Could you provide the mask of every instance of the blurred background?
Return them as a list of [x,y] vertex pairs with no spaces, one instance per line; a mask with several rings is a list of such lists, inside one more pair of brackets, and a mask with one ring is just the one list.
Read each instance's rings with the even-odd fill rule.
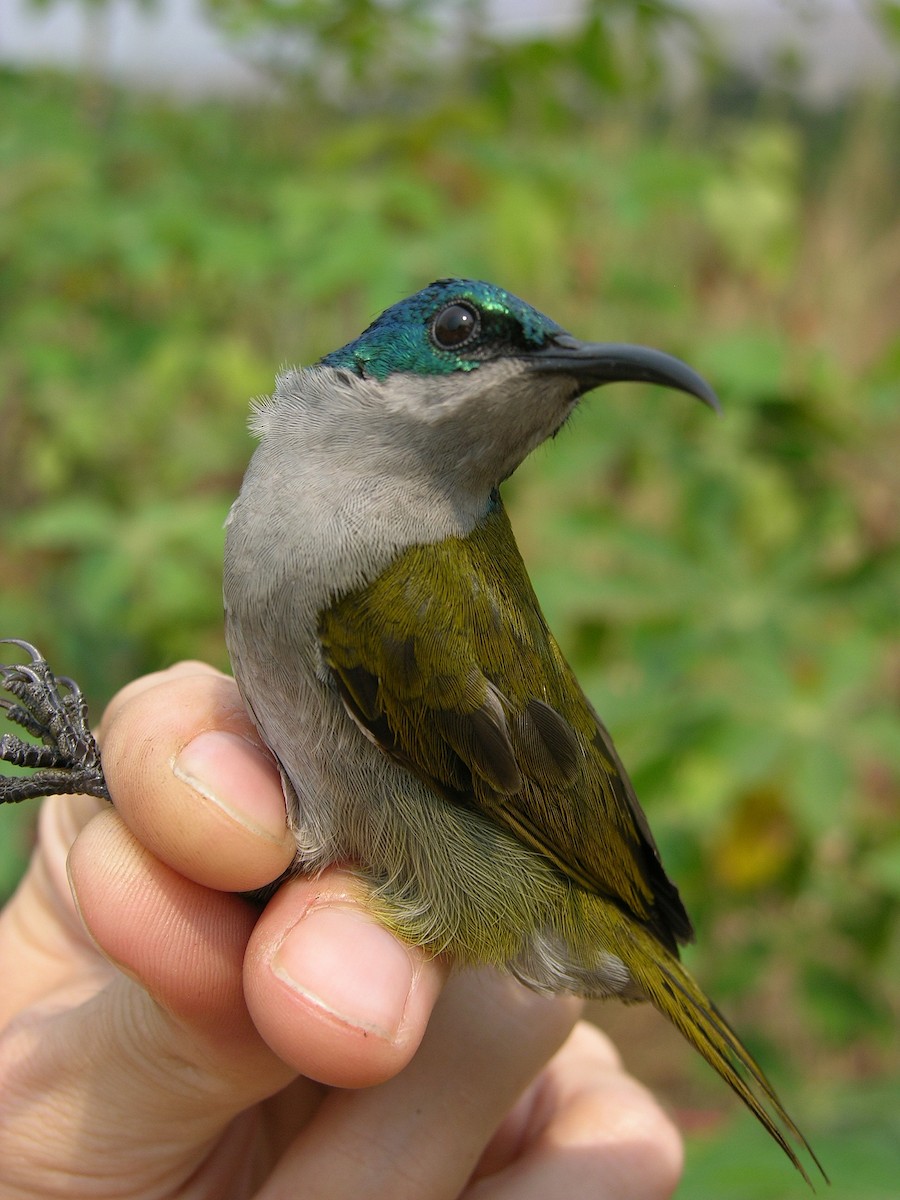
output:
[[[383,306],[445,274],[487,277],[529,300],[583,338],[647,342],[684,357],[714,384],[725,406],[720,420],[684,398],[632,385],[595,394],[556,441],[536,454],[505,487],[513,523],[550,623],[615,737],[699,931],[688,961],[766,1066],[833,1178],[833,1200],[890,1200],[898,1191],[900,948],[900,768],[897,521],[900,448],[900,7],[897,3],[538,0],[175,0],[139,3],[0,0],[0,634],[27,637],[86,688],[95,718],[119,685],[186,655],[226,666],[220,603],[222,523],[252,448],[245,422],[249,398],[268,392],[280,364],[311,361],[354,337]],[[717,1080],[653,1012],[611,1005],[594,1009],[638,1074],[663,1095],[690,1139],[682,1199],[802,1197],[807,1189]],[[30,847],[35,805],[0,813],[0,891],[11,892]]]

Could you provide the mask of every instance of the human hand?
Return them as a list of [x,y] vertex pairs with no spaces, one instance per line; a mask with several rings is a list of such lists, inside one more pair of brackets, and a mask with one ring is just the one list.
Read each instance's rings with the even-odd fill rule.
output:
[[263,911],[236,893],[261,887],[281,874],[293,857],[278,775],[242,708],[233,680],[189,662],[130,684],[110,704],[101,727],[104,768],[116,808],[87,797],[52,798],[41,809],[38,846],[20,889],[0,917],[0,1200],[115,1197],[130,1200],[272,1200],[301,1193],[313,1199],[524,1200],[540,1197],[651,1200],[672,1195],[680,1170],[680,1138],[650,1095],[624,1072],[604,1035],[579,1022],[576,1001],[541,997],[493,971],[448,976],[446,964],[395,940],[366,914],[364,887],[346,870],[284,882]]

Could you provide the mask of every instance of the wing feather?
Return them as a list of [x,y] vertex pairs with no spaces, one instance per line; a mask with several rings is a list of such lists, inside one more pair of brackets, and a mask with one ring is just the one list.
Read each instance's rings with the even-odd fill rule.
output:
[[351,715],[375,743],[437,791],[459,802],[474,804],[550,860],[578,885],[612,899],[673,950],[693,934],[677,890],[665,874],[649,827],[607,730],[593,711],[547,627],[520,556],[502,505],[498,501],[469,537],[409,548],[371,585],[340,598],[319,617],[322,650]]

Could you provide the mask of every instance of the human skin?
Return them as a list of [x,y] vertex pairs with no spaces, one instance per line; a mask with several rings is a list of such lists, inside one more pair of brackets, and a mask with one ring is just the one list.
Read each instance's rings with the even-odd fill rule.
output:
[[278,773],[242,707],[234,681],[202,664],[185,663],[128,685],[110,703],[100,728],[104,767],[115,808],[89,797],[49,798],[41,809],[37,847],[21,887],[0,916],[0,1200],[103,1200],[272,1200],[301,1194],[316,1200],[451,1200],[530,1200],[555,1195],[596,1200],[661,1200],[674,1192],[681,1170],[680,1137],[651,1095],[624,1071],[610,1042],[580,1020],[577,1000],[536,996],[510,978],[489,971],[452,973],[446,962],[400,942],[367,915],[365,888],[347,869],[284,882],[264,908],[240,895],[278,879],[293,857]]

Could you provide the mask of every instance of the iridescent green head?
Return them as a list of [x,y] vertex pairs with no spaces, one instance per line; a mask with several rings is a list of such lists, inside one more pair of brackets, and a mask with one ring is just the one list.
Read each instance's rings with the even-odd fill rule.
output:
[[551,336],[565,331],[555,322],[506,290],[486,282],[451,278],[440,280],[385,310],[357,339],[321,359],[327,365],[349,369],[359,375],[382,380],[396,372],[437,375],[474,370],[484,363],[502,357],[524,357],[544,347]]
[[529,372],[567,378],[570,399],[610,381],[639,380],[687,391],[714,408],[718,406],[713,392],[701,377],[679,360],[650,348],[625,344],[582,342],[568,334],[560,325],[508,291],[484,281],[451,278],[439,280],[387,309],[358,338],[320,360],[325,366],[347,370],[360,377],[383,382],[395,376],[439,377],[472,372],[489,364],[516,362]]

